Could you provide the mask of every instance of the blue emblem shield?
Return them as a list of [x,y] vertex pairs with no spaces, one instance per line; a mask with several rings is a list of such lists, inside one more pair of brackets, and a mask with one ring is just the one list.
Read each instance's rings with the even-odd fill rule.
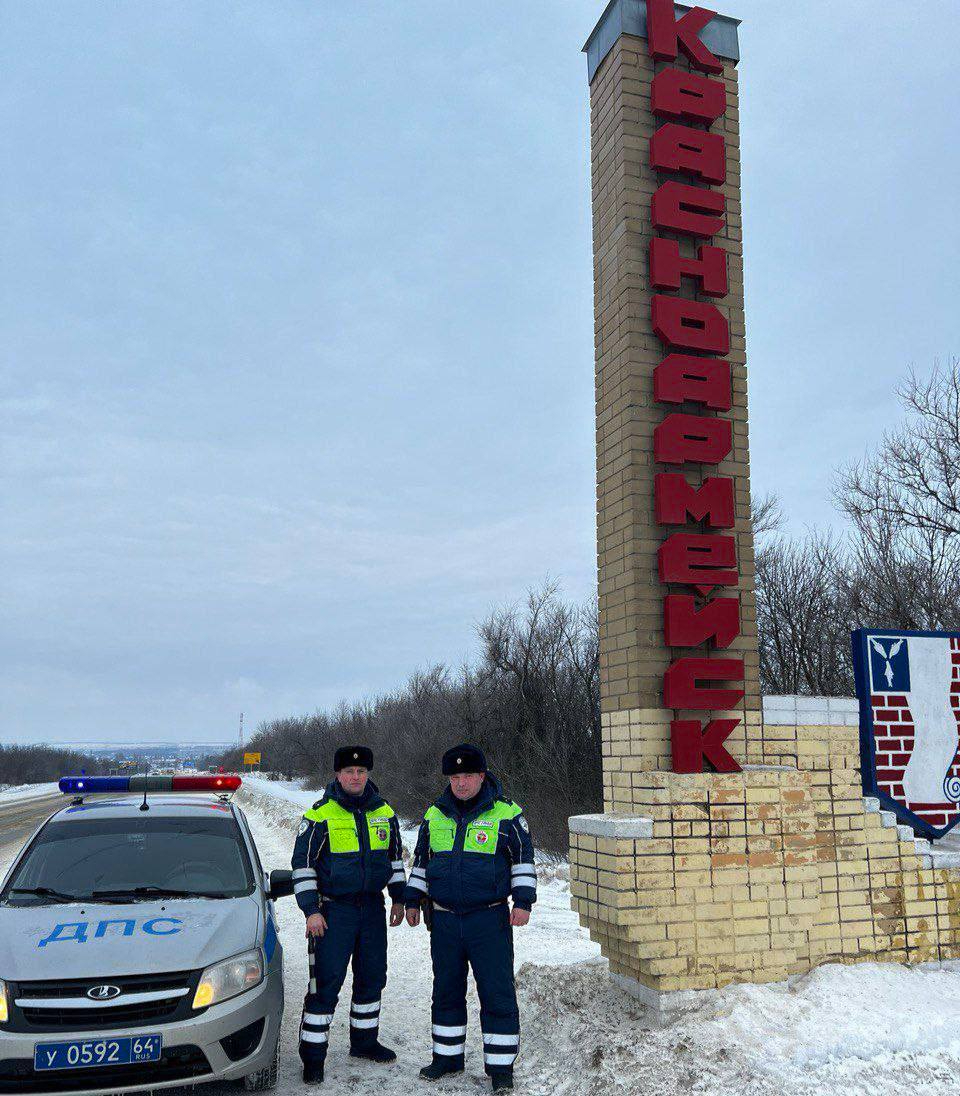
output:
[[879,799],[883,808],[896,812],[898,820],[913,827],[915,833],[928,838],[941,837],[960,822],[960,634],[872,629],[862,629],[853,634],[854,665],[860,712],[860,752],[864,794]]

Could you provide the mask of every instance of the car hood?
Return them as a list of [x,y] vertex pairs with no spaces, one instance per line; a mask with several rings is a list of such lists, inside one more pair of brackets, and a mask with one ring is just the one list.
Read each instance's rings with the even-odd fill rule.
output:
[[24,907],[0,906],[0,978],[16,981],[55,980],[178,971],[201,968],[257,945],[262,935],[260,898],[253,895],[234,899],[210,900],[167,900],[121,904],[71,904]]

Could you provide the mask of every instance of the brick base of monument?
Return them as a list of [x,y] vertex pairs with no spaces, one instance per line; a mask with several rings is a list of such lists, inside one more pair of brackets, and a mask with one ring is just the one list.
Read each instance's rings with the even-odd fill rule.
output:
[[[960,853],[942,853],[862,796],[856,726],[763,727],[757,740],[764,759],[735,774],[681,774],[644,770],[636,757],[624,757],[616,771],[606,773],[607,814],[572,817],[570,862],[572,903],[607,959],[613,979],[641,997],[721,987],[732,982],[775,982],[827,962],[891,961],[912,963],[960,958]],[[605,717],[605,739],[632,725],[629,712]],[[647,722],[645,740],[667,742],[667,734],[650,736]]]

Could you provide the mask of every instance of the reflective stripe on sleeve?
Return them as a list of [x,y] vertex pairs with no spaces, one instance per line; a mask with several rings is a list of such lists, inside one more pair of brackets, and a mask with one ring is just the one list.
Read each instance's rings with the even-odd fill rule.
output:
[[305,879],[316,879],[317,877],[316,870],[312,868],[299,868],[293,870],[292,877],[294,880]]
[[388,886],[398,883],[405,882],[406,878],[404,872],[401,870],[394,873],[390,878],[388,882]]
[[427,886],[425,880],[424,880],[411,876],[407,883],[410,888],[425,893],[427,892]]
[[316,892],[317,888],[317,884],[315,879],[311,880],[304,879],[294,884],[294,893],[296,894],[308,891],[312,891]]

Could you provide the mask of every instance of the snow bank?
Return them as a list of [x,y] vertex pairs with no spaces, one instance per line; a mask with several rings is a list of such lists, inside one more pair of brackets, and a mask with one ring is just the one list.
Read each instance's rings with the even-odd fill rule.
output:
[[858,1062],[880,1061],[893,1055],[915,1055],[933,1051],[960,1058],[960,974],[951,970],[909,968],[898,964],[827,965],[792,981],[789,986],[736,986],[725,991],[712,1009],[702,1010],[704,1035],[728,1040],[732,1035],[756,1068],[769,1070],[778,1060],[814,1070],[847,1059]]
[[827,1093],[887,1096],[892,1088],[907,1088],[925,1095],[955,1093],[960,1083],[960,972],[873,964],[825,966],[786,985],[735,986],[708,996],[661,1026],[656,1017],[610,983],[601,962],[564,967],[526,965],[517,973],[523,1014],[536,1019],[525,1024],[524,1068],[534,1080],[528,1091],[580,1096],[608,1091],[677,1093],[688,1092],[804,1096]]
[[304,789],[301,781],[271,781],[264,778],[246,774],[242,774],[243,788],[264,795],[268,795],[274,798],[298,805],[302,808],[309,807],[321,797],[323,791],[319,790]]
[[273,828],[289,832],[291,852],[296,831],[303,816],[303,811],[319,798],[319,793],[309,793],[314,796],[308,803],[302,804],[296,802],[290,797],[272,793],[272,782],[249,780],[244,777],[244,782],[234,799],[247,813],[254,812],[260,822],[264,822]]
[[0,785],[0,803],[12,800],[27,800],[41,798],[57,793],[59,789],[57,783],[41,783],[43,784]]

